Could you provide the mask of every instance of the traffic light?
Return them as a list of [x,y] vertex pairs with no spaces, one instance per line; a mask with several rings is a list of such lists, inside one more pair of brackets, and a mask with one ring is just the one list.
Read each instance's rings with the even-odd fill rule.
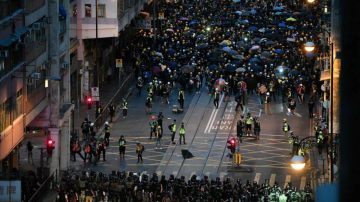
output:
[[89,95],[86,99],[86,104],[87,102],[88,109],[91,109],[93,101],[92,97],[90,96]]
[[48,140],[47,138],[46,146],[48,155],[52,155],[52,152],[55,147],[55,141],[50,138]]
[[236,139],[235,138],[231,138],[227,141],[228,145],[227,147],[233,155],[234,152],[235,154],[236,144]]

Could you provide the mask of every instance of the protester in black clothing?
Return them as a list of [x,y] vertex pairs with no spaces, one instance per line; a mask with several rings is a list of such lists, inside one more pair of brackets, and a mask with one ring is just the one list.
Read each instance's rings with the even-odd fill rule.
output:
[[33,159],[33,152],[32,154],[33,146],[32,144],[29,140],[27,143],[28,160],[28,163],[34,164]]

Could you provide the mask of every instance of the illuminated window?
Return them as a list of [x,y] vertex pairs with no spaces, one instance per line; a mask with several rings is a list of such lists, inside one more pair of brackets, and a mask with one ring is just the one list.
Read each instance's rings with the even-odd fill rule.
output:
[[91,17],[91,4],[85,4],[85,17]]
[[98,4],[98,17],[105,18],[106,16],[106,5],[104,4]]

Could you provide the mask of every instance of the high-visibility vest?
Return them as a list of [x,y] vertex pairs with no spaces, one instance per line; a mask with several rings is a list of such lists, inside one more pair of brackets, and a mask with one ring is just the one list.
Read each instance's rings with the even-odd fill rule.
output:
[[322,143],[322,142],[324,138],[322,134],[319,134],[318,138],[317,139],[317,143]]
[[288,132],[289,130],[289,125],[286,123],[284,123],[283,126],[283,130],[284,132]]
[[184,91],[180,90],[182,91],[179,91],[179,95],[178,99],[180,99],[182,95],[182,100],[183,99],[185,99],[184,95]]
[[254,118],[250,117],[246,119],[246,124],[250,125],[251,123],[252,125],[253,120],[253,119]]
[[185,135],[185,130],[182,126],[179,130],[179,134],[181,135]]
[[176,125],[177,124],[173,123],[172,128],[171,132],[172,130],[172,132],[176,132]]
[[123,104],[123,109],[128,109],[128,104],[129,103],[125,102]]

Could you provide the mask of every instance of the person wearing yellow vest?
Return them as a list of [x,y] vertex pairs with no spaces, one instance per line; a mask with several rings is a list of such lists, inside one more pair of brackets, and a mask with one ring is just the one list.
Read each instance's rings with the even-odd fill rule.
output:
[[284,133],[284,137],[285,135],[287,138],[288,134],[289,130],[290,132],[290,125],[288,124],[286,119],[284,117],[283,121],[283,125],[282,129]]
[[181,109],[185,108],[184,107],[184,102],[185,98],[184,91],[182,88],[179,92],[178,99],[179,104]]
[[180,144],[181,146],[181,144],[182,140],[181,142],[182,138],[185,145],[186,144],[185,139],[185,131],[184,124],[182,121],[181,127],[179,129],[179,133],[180,139],[179,137]]
[[248,137],[251,133],[252,127],[254,120],[254,118],[250,115],[252,114],[248,113],[245,121],[246,133],[246,134]]
[[124,97],[123,99],[122,107],[123,113],[123,118],[126,118],[127,116],[128,103]]
[[175,144],[175,141],[174,140],[177,129],[176,126],[176,120],[174,119],[172,123],[169,125],[169,129],[171,132],[171,140],[172,144]]

